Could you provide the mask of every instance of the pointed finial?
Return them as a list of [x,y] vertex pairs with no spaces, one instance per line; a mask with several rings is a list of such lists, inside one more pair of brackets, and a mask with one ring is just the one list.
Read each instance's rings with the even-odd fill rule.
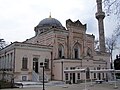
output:
[[49,17],[50,19],[51,17],[51,11]]

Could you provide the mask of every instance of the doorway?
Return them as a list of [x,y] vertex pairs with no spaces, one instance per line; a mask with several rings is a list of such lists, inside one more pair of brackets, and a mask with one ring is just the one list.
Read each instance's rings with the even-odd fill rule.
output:
[[98,79],[101,80],[101,73],[98,73]]
[[37,74],[38,72],[38,58],[33,58],[33,69]]
[[73,73],[73,83],[75,83],[75,73]]

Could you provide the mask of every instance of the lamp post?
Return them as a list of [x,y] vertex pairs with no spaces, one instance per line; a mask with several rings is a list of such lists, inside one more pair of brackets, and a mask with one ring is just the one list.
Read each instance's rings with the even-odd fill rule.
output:
[[44,66],[45,68],[44,62],[42,63],[40,63],[40,67],[42,67],[43,69],[43,90],[45,90],[44,84]]
[[62,82],[63,80],[63,61],[61,61],[62,66],[61,70],[62,68]]
[[87,90],[86,79],[86,68],[84,72],[85,72],[85,89],[82,90]]
[[43,90],[45,90],[44,85],[44,68],[45,66],[43,61]]

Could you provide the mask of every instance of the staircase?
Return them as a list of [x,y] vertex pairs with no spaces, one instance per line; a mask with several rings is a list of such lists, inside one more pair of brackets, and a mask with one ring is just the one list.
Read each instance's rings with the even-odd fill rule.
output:
[[33,70],[32,73],[32,81],[39,81],[39,74],[37,73]]
[[[39,82],[43,82],[43,72],[39,73],[36,73],[33,69],[32,74],[32,81],[34,81],[37,82],[35,81]],[[48,79],[46,74],[44,72],[44,82],[48,82]]]

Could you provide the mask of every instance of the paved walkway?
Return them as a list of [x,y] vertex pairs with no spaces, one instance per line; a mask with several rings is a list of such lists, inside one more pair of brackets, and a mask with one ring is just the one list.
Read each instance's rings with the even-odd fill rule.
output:
[[[45,90],[84,90],[85,88],[85,87],[84,83],[80,84],[67,84],[61,85],[51,86],[53,85],[47,86],[45,88]],[[114,83],[110,84],[111,83],[107,84],[109,83],[95,84],[91,86],[90,84],[91,83],[87,84],[87,89],[85,90],[120,90],[120,83],[116,85],[119,87],[116,89],[114,87]],[[25,87],[25,86],[22,88],[8,89],[0,89],[3,90],[42,90],[42,86],[40,85],[35,86],[37,85],[30,86],[32,85],[28,86]]]

